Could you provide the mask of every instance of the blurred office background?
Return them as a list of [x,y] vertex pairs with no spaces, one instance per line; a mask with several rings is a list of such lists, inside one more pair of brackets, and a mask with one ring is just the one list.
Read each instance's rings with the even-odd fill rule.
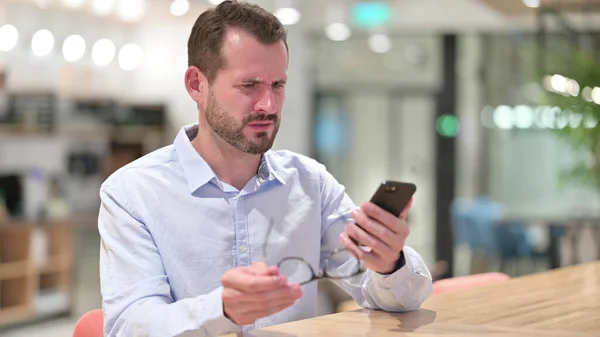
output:
[[[513,277],[600,258],[600,125],[600,1],[584,0],[301,0],[251,0],[274,12],[289,29],[290,60],[289,79],[281,129],[275,147],[300,152],[323,162],[357,203],[367,200],[381,180],[394,179],[413,182],[419,187],[410,217],[412,231],[408,244],[419,251],[439,279],[499,270]],[[97,231],[98,189],[103,180],[116,169],[150,151],[171,143],[180,126],[196,122],[197,110],[184,89],[183,78],[187,63],[186,42],[196,16],[219,0],[0,0],[0,331],[3,336],[70,336],[75,322],[84,312],[101,307],[98,273],[99,236]],[[324,283],[319,312],[332,313],[346,296]]]

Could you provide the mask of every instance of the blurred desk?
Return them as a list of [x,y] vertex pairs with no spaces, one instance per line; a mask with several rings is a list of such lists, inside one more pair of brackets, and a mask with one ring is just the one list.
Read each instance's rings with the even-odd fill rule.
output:
[[437,313],[436,322],[456,324],[478,325],[539,330],[562,331],[564,335],[571,335],[575,332],[600,334],[600,261],[561,268],[545,272],[516,278],[506,282],[454,293],[450,293],[433,296],[424,304],[424,308]]
[[360,310],[319,317],[270,327],[242,334],[231,334],[226,336],[286,337],[301,336],[375,336],[379,337],[396,336],[480,336],[492,335],[500,337],[535,336],[600,336],[600,261],[590,264],[568,267],[513,279],[507,282],[458,292],[436,295],[430,298],[419,311],[406,313],[388,313],[380,311]]

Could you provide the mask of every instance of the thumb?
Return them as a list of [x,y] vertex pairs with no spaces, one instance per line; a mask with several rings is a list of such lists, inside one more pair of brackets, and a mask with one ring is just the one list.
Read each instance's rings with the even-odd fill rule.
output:
[[405,207],[400,216],[401,219],[406,219],[408,215],[408,213],[412,206],[414,198],[411,198]]
[[263,261],[252,264],[245,270],[252,274],[257,275],[271,276],[278,275],[279,271],[277,266],[269,266],[264,262],[261,262]]

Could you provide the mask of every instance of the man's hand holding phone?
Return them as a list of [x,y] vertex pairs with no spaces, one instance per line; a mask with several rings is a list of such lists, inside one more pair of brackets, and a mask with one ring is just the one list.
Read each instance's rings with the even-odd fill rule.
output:
[[289,284],[285,276],[279,275],[278,267],[274,266],[269,267],[264,262],[259,262],[247,267],[241,267],[232,269],[223,274],[222,280],[223,290],[222,298],[223,302],[223,309],[226,316],[235,323],[239,325],[245,325],[254,323],[258,319],[269,316],[283,310],[292,305],[302,296],[302,290],[298,284]]
[[[345,231],[340,234],[340,239],[344,247],[355,254],[358,259],[362,260],[369,269],[382,274],[387,274],[393,272],[397,262],[400,257],[405,242],[410,232],[409,227],[406,221],[406,217],[412,205],[412,197],[401,214],[397,216],[383,209],[372,202],[367,202],[363,204],[361,208],[353,211],[352,216],[356,223],[350,223],[346,224]],[[356,243],[357,242],[368,247],[367,250],[360,249]]]

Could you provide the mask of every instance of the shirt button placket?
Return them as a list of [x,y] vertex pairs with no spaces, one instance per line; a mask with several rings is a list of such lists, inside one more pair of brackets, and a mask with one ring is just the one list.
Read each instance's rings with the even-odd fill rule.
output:
[[239,256],[239,266],[250,266],[250,255],[248,243],[248,229],[245,216],[243,210],[243,196],[239,196],[237,199],[236,207],[235,211],[236,217],[237,241],[237,248]]

